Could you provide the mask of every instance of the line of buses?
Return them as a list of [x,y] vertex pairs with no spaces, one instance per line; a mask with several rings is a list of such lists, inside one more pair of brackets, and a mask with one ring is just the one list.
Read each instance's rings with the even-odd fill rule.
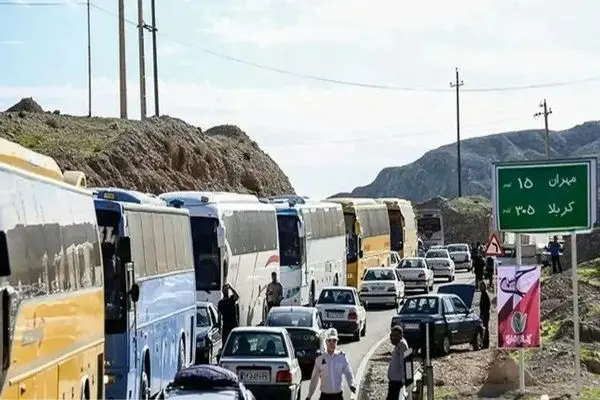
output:
[[284,288],[284,305],[313,305],[322,287],[332,285],[359,287],[366,267],[390,265],[391,251],[414,257],[418,250],[415,218],[410,202],[399,199],[331,199],[319,202],[298,196],[264,198],[243,194],[181,191],[154,195],[114,188],[88,188],[84,173],[75,171],[62,172],[54,160],[0,138],[0,398],[21,399],[139,399],[159,396],[178,370],[194,362],[197,301],[220,301],[222,284],[228,283],[238,291],[240,325],[258,325],[267,314],[265,294],[272,272],[277,272]]

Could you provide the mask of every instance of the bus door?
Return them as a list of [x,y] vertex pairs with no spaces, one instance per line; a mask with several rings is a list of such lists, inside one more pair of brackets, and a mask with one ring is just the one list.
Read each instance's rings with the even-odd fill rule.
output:
[[117,246],[117,250],[121,264],[124,266],[125,282],[127,297],[126,301],[127,307],[127,335],[131,344],[131,351],[130,358],[133,362],[130,365],[130,370],[134,374],[131,378],[131,382],[137,382],[141,373],[141,356],[139,353],[139,339],[137,336],[137,304],[140,294],[140,289],[135,279],[135,266],[132,260],[131,253],[131,243],[129,237],[124,236],[119,239]]
[[299,248],[300,266],[302,275],[301,282],[302,286],[308,286],[308,270],[306,238],[305,225],[303,219],[299,214],[297,223],[298,227],[298,242]]
[[[0,290],[0,311],[1,315],[0,326],[0,389],[4,386],[4,382],[10,363],[10,328],[11,324],[10,305],[10,296],[9,287],[5,287]],[[0,277],[7,277],[11,275],[10,262],[7,239],[6,235],[4,231],[0,231]]]

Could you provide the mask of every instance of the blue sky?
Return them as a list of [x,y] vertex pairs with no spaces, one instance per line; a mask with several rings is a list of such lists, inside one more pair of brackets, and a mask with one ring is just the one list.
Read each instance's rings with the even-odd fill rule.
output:
[[[558,0],[500,1],[455,0],[414,2],[389,0],[156,0],[158,10],[161,111],[205,128],[222,123],[238,124],[280,164],[300,194],[321,197],[369,183],[382,168],[414,161],[426,151],[455,140],[455,99],[452,91],[429,92],[372,89],[318,82],[266,71],[211,55],[202,49],[209,49],[248,61],[307,74],[345,80],[417,88],[448,89],[457,65],[468,89],[497,88],[578,80],[597,76],[600,63],[600,2],[581,0],[568,5]],[[0,110],[27,96],[34,96],[46,109],[60,109],[63,113],[87,114],[86,8],[73,2],[62,6],[0,6]],[[462,92],[461,101],[464,138],[511,130],[542,127],[542,120],[532,118],[544,96],[554,111],[550,118],[551,129],[564,129],[589,119],[598,119],[600,81],[520,91]],[[107,11],[92,8],[93,90],[93,114],[118,116],[117,0],[92,0],[93,4]],[[129,116],[139,118],[137,38],[136,26],[127,24]],[[151,35],[146,35],[148,114],[152,115]],[[137,20],[136,2],[128,0],[125,8],[128,20]],[[150,22],[150,0],[146,0],[145,19]]]

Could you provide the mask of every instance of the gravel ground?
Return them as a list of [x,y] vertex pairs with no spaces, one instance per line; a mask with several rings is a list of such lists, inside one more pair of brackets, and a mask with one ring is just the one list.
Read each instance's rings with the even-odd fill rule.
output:
[[[518,394],[518,353],[498,350],[495,346],[497,339],[497,318],[495,304],[495,295],[491,293],[492,305],[490,327],[490,343],[492,348],[474,352],[467,345],[454,347],[449,355],[433,360],[435,386],[435,399],[460,399],[483,398],[510,399],[536,399],[543,394],[548,394],[551,399],[574,399],[573,371],[574,367],[572,338],[567,335],[563,337],[555,332],[552,340],[544,336],[543,349],[527,351],[525,355],[527,395],[523,396]],[[375,353],[369,364],[358,400],[374,400],[385,399],[387,388],[387,367],[392,347],[387,341]],[[567,302],[570,292],[566,277],[551,277],[542,287],[542,321],[556,306],[549,307],[545,303],[564,297]],[[589,372],[584,361],[582,369],[585,394],[578,398],[583,400],[600,399],[600,375]],[[593,300],[600,304],[600,289],[585,287],[585,303],[590,304]],[[589,354],[600,350],[600,343],[582,343],[582,361]],[[474,309],[478,314],[479,294],[477,292],[474,303]],[[593,325],[598,322],[597,317],[588,322]]]

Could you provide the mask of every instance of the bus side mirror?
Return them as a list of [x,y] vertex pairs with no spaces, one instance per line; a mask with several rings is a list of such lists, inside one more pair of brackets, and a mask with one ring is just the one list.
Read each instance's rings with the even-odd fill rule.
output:
[[298,222],[298,234],[300,238],[301,238],[305,237],[305,226],[304,221],[300,220]]
[[129,237],[122,237],[118,240],[117,247],[117,254],[122,263],[126,264],[131,262],[131,241]]
[[220,226],[217,226],[216,230],[217,236],[217,243],[218,247],[223,247],[225,243],[225,231],[224,227]]
[[0,231],[0,277],[10,276],[11,272],[10,265],[10,260],[8,250],[8,246],[6,234],[4,231]]
[[138,284],[136,283],[134,283],[131,287],[129,294],[130,294],[131,299],[134,303],[138,302],[140,294],[140,289]]

